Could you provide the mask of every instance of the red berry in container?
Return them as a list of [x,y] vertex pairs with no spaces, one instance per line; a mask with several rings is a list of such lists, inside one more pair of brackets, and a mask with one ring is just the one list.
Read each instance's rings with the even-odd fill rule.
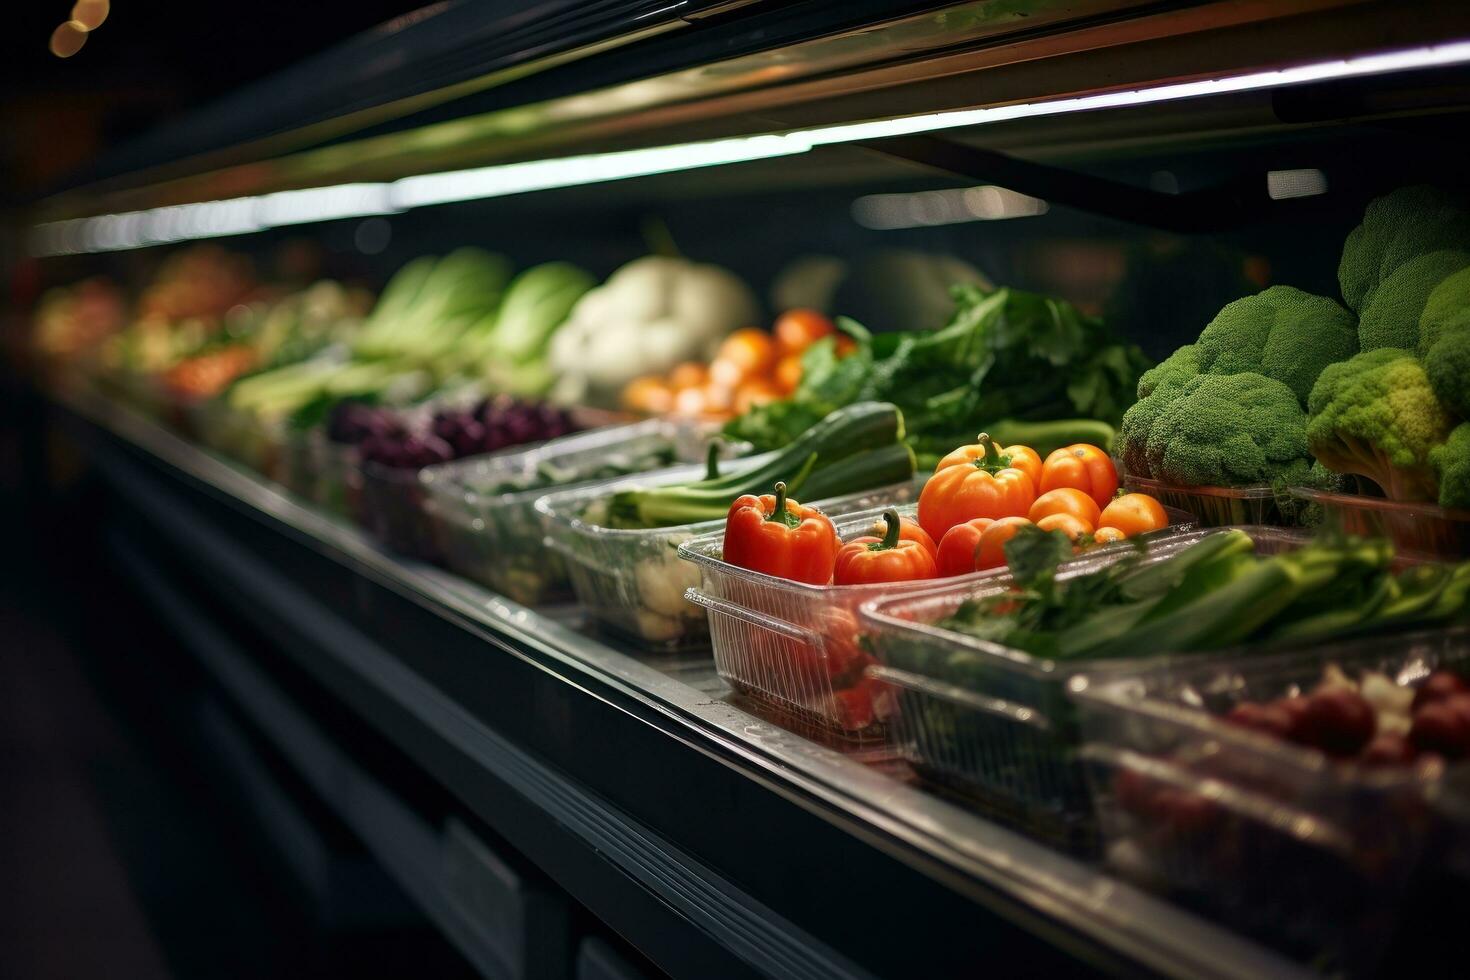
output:
[[1450,759],[1460,758],[1470,751],[1470,723],[1453,705],[1443,702],[1434,702],[1426,705],[1417,712],[1413,719],[1409,737],[1415,749],[1422,753],[1435,753]]
[[1373,737],[1376,729],[1376,715],[1370,703],[1353,691],[1342,688],[1316,691],[1306,699],[1306,707],[1299,720],[1300,733],[1298,739],[1334,756],[1353,756],[1358,754]]
[[1394,732],[1385,732],[1377,734],[1363,751],[1359,761],[1366,765],[1406,765],[1412,762],[1415,756],[1414,746],[1405,734]]
[[1447,670],[1439,670],[1430,674],[1415,692],[1412,708],[1416,710],[1424,705],[1435,702],[1467,690],[1467,684],[1457,675]]

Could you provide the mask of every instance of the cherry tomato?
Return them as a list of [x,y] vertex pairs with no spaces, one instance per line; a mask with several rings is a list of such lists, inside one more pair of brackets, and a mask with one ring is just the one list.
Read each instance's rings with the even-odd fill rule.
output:
[[1032,523],[1024,517],[1009,516],[998,519],[982,532],[975,554],[975,570],[981,570],[1003,567],[1006,563],[1004,546],[1018,531],[1021,527]]
[[1070,513],[1056,512],[1042,517],[1035,522],[1037,527],[1046,531],[1060,531],[1075,543],[1085,536],[1092,534],[1094,529],[1093,525]]
[[1100,545],[1118,542],[1126,539],[1126,535],[1122,531],[1115,527],[1107,526],[1103,526],[1096,529],[1093,536],[1095,542]]
[[936,562],[939,576],[944,577],[967,574],[976,570],[976,553],[983,532],[996,522],[990,518],[976,518],[951,528],[941,537],[936,554]]
[[1162,505],[1153,497],[1139,493],[1129,493],[1116,498],[1107,504],[1096,523],[1099,528],[1117,528],[1126,538],[1168,527],[1168,517]]
[[769,334],[758,328],[750,327],[736,330],[723,341],[710,368],[710,379],[716,383],[732,389],[748,378],[767,375],[774,368],[777,357],[776,345]]
[[792,309],[778,316],[774,329],[776,344],[782,355],[799,354],[818,340],[835,333],[835,327],[827,317],[817,311],[808,309]]
[[1075,488],[1087,493],[1100,508],[1105,507],[1118,489],[1118,479],[1115,466],[1110,456],[1097,446],[1086,444],[1075,444],[1050,452],[1042,466],[1037,491],[1042,494],[1056,488]]
[[647,414],[665,414],[672,410],[674,401],[674,391],[663,379],[655,376],[645,376],[632,381],[622,390],[621,401],[623,407],[629,411]]
[[800,354],[790,354],[779,358],[773,373],[773,379],[778,389],[787,395],[795,391],[801,381],[803,372]]
[[736,414],[744,414],[755,406],[764,404],[780,399],[784,394],[774,382],[765,378],[755,377],[746,379],[734,392],[733,409]]
[[1037,497],[1029,509],[1027,517],[1039,524],[1042,518],[1055,514],[1068,514],[1088,525],[1090,529],[1096,527],[1100,516],[1100,509],[1088,494],[1078,489],[1065,487],[1052,490]]
[[696,362],[685,362],[676,366],[670,373],[667,380],[670,387],[676,392],[689,388],[701,387],[709,380],[707,367],[703,364]]

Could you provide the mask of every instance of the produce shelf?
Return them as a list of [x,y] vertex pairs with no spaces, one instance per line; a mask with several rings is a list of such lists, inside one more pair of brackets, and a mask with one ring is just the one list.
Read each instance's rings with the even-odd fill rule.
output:
[[[77,395],[55,412],[88,451],[116,505],[106,519],[151,566],[269,629],[286,657],[539,868],[673,975],[834,977],[960,975],[973,969],[977,941],[992,965],[1058,975],[1092,971],[1199,977],[1307,976],[1303,968],[1206,921],[910,785],[900,762],[880,751],[824,745],[778,726],[732,696],[707,657],[649,660],[597,634],[569,609],[530,610],[447,573],[386,554],[355,528],[299,503],[283,490],[111,403]],[[853,911],[861,907],[883,917],[884,929],[862,928]]]

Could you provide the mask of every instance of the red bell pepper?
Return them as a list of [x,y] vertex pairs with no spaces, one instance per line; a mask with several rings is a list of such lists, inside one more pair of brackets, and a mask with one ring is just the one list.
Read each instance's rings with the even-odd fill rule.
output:
[[814,585],[826,585],[832,578],[839,541],[832,521],[819,511],[788,499],[785,482],[777,482],[774,495],[743,495],[734,502],[728,514],[723,551],[724,560],[734,565],[782,578]]

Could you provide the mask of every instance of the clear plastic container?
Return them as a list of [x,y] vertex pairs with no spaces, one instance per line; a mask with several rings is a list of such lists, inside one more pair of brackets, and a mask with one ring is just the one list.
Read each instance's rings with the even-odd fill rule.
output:
[[[917,772],[1046,840],[1087,851],[1095,841],[1095,821],[1083,771],[1075,759],[1079,741],[1074,709],[1067,695],[1067,684],[1077,675],[1137,671],[1158,658],[1060,661],[1038,656],[934,625],[969,601],[1002,594],[1012,586],[1009,575],[957,582],[916,595],[876,601],[860,607],[860,622],[882,667],[873,674],[894,686],[900,705],[894,740]],[[1058,581],[1089,574],[1119,560],[1132,550],[1117,546],[1077,557],[1058,570]],[[1308,538],[1300,532],[1271,528],[1247,528],[1261,554],[1299,547]],[[1148,561],[1159,561],[1221,530],[1193,530],[1162,535],[1153,542]]]
[[[710,636],[705,608],[686,600],[685,592],[701,583],[701,569],[679,558],[678,549],[687,540],[723,529],[724,519],[664,528],[637,530],[612,529],[598,524],[589,510],[619,490],[678,483],[700,476],[703,468],[690,465],[640,477],[549,494],[538,499],[535,507],[542,520],[547,544],[564,556],[575,595],[582,606],[601,623],[638,641],[652,650],[670,651],[705,647]],[[908,482],[812,503],[835,517],[867,509],[916,501],[927,474]],[[760,465],[767,457],[739,461],[744,466]]]
[[1431,503],[1404,503],[1358,494],[1333,493],[1303,488],[1292,488],[1291,495],[1321,509],[1323,526],[1341,529],[1351,534],[1388,537],[1400,553],[1436,559],[1455,560],[1470,557],[1470,511],[1443,508]]
[[[611,457],[627,460],[659,453],[667,454],[668,463],[691,463],[705,458],[709,441],[717,430],[709,425],[669,420],[651,420],[627,425],[605,427],[553,440],[530,449],[516,450],[444,464],[426,469],[422,478],[429,497],[426,506],[435,528],[439,549],[449,568],[527,606],[570,592],[566,566],[558,552],[546,546],[534,501],[548,493],[605,483],[608,478],[576,479],[577,475],[605,465]],[[534,485],[548,471],[571,478],[555,486]],[[722,448],[727,458],[749,450],[747,444],[729,443]]]
[[[698,565],[703,585],[687,590],[688,599],[708,610],[711,642],[717,671],[741,694],[814,722],[835,735],[854,740],[884,739],[893,704],[892,692],[865,676],[864,668],[875,661],[858,644],[857,610],[866,602],[968,583],[1005,573],[1003,568],[959,577],[873,585],[819,586],[782,579],[729,564],[722,559],[724,527],[680,545],[679,556]],[[839,536],[845,541],[874,531],[885,508],[876,508],[835,521]],[[1191,518],[1179,511],[1169,511],[1172,530],[1188,529]],[[901,515],[913,518],[916,504],[897,507]]]
[[1283,509],[1282,502],[1292,499],[1269,485],[1234,487],[1213,487],[1207,486],[1185,487],[1170,485],[1157,480],[1132,474],[1124,474],[1123,485],[1128,491],[1145,493],[1158,499],[1162,504],[1192,514],[1201,527],[1256,526],[1291,526],[1297,523],[1290,503]]
[[1225,654],[1167,660],[1128,676],[1080,677],[1072,685],[1097,814],[1110,862],[1291,953],[1354,973],[1368,972],[1393,932],[1398,907],[1427,853],[1444,841],[1444,813],[1433,803],[1441,788],[1441,765],[1369,766],[1329,758],[1320,752],[1228,723],[1221,717],[1239,702],[1264,702],[1314,689],[1330,664],[1357,680],[1366,671],[1381,672],[1401,685],[1414,686],[1439,667],[1470,672],[1470,629],[1458,628],[1334,643],[1258,657]]

